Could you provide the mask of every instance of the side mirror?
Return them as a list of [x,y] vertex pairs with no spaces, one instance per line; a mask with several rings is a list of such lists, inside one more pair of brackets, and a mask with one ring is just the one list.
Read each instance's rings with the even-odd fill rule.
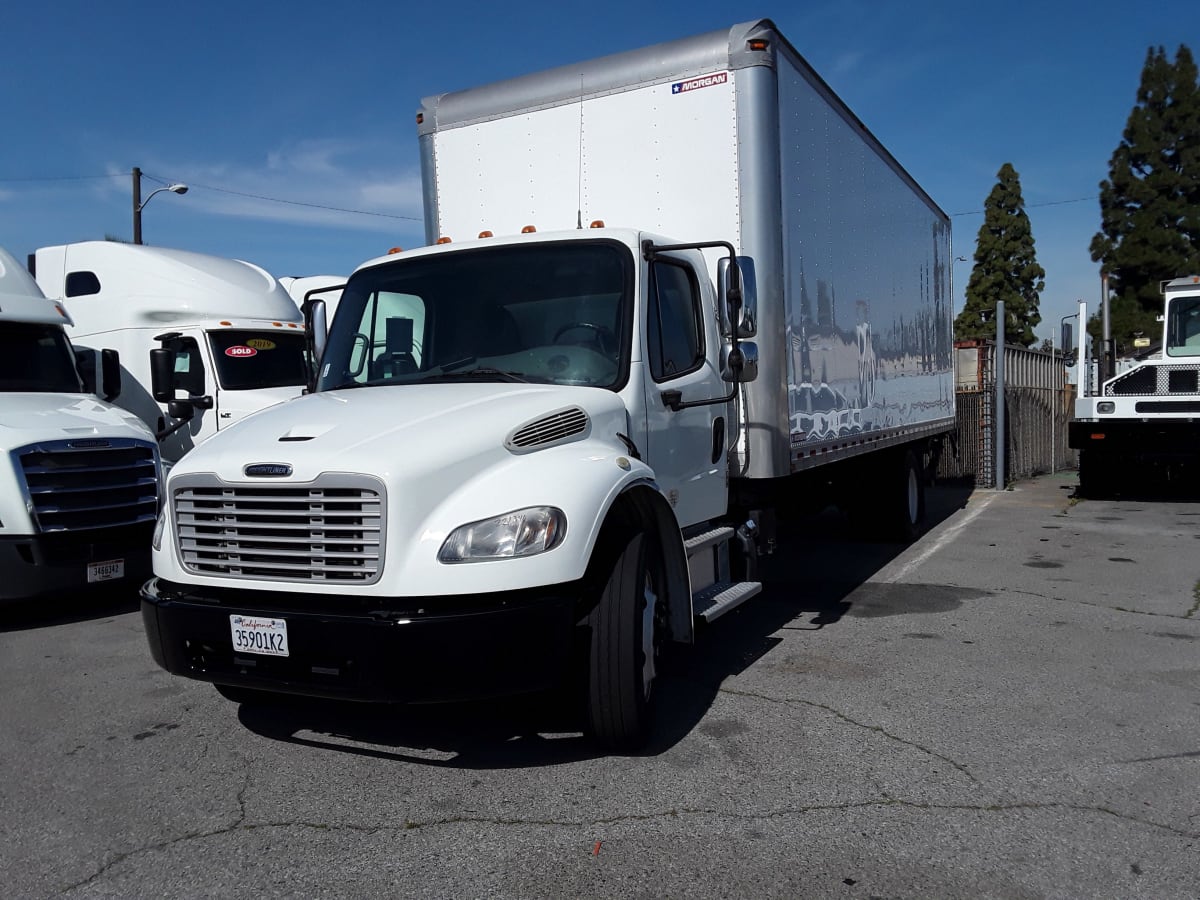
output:
[[[757,295],[756,274],[753,257],[738,255],[736,270],[727,256],[718,261],[718,302],[723,334],[732,334],[732,323],[736,321],[738,339],[754,338],[757,333]],[[740,303],[735,304],[730,298],[740,295]],[[740,283],[735,283],[735,271],[740,277]]]
[[743,341],[738,343],[736,347],[731,343],[723,344],[720,362],[722,379],[727,382],[736,383],[748,383],[756,380],[758,376],[759,358],[757,344],[749,341]]
[[306,337],[313,368],[314,379],[318,373],[319,363],[327,343],[328,333],[327,310],[325,301],[318,298],[310,298],[306,300],[304,311]]
[[194,404],[187,400],[171,400],[167,402],[167,409],[168,415],[172,418],[183,422],[190,421],[193,417],[195,413],[195,408]]
[[174,379],[175,355],[173,351],[163,348],[157,348],[149,351],[150,361],[152,396],[159,403],[170,403],[175,400]]
[[103,399],[108,402],[115,400],[120,395],[122,388],[122,379],[119,352],[114,349],[102,349],[101,354],[101,366]]
[[85,393],[97,394],[95,351],[89,348],[73,348],[77,373],[78,373]]

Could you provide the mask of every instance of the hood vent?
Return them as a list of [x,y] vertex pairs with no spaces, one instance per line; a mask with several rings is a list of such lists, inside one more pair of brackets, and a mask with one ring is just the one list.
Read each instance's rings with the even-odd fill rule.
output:
[[505,442],[505,446],[510,452],[519,453],[565,443],[586,433],[589,428],[589,421],[585,412],[577,407],[570,407],[555,412],[526,424],[512,433]]

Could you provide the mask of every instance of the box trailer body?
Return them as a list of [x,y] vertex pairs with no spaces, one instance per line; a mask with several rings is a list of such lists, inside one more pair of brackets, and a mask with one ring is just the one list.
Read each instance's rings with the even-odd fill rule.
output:
[[[761,22],[426,100],[418,114],[427,240],[472,238],[484,228],[498,235],[516,233],[526,226],[554,230],[602,221],[609,226],[636,227],[683,240],[726,240],[755,260],[760,378],[745,387],[746,439],[735,474],[769,479],[924,435],[945,433],[954,426],[950,223],[946,216],[769,22]],[[713,276],[719,252],[708,250]]]
[[318,297],[324,301],[329,321],[333,318],[340,295],[347,279],[345,275],[312,275],[308,276],[280,276],[278,280],[291,297],[303,316],[306,300],[312,297]]
[[[1105,381],[1097,390],[1084,390],[1076,400],[1073,420],[1068,425],[1068,446],[1079,451],[1080,490],[1083,495],[1098,498],[1145,485],[1153,472],[1172,480],[1195,479],[1200,460],[1200,274],[1161,282],[1164,304],[1161,350],[1155,357],[1136,362]],[[1089,365],[1081,348],[1078,361],[1081,372]],[[1081,301],[1080,321],[1086,321],[1086,308]]]
[[[0,250],[0,477],[0,602],[97,587],[125,580],[143,582],[150,572],[150,539],[158,509],[159,462],[154,437],[139,419],[95,394],[96,371],[92,354],[74,353],[65,330],[72,320],[62,305],[46,298],[28,273],[7,251]],[[102,358],[100,390],[109,398],[119,393],[119,359],[109,350]]]
[[[326,340],[324,303],[310,303],[312,341],[321,361],[310,392],[211,439],[173,468],[142,609],[153,658],[170,672],[215,683],[226,696],[246,700],[277,692],[371,700],[433,701],[543,688],[574,672],[585,674],[587,728],[608,746],[631,747],[647,737],[663,642],[692,642],[696,622],[711,622],[759,592],[757,558],[769,549],[769,504],[837,480],[874,519],[893,521],[910,535],[920,522],[926,462],[953,416],[948,295],[949,230],[943,216],[766,22],[719,33],[581,65],[584,103],[544,93],[567,78],[562,72],[424,101],[419,127],[431,245],[366,261],[349,276]],[[660,105],[722,90],[721,124],[672,136],[701,112],[664,118],[661,154],[626,152],[614,130],[597,133],[602,151],[581,155],[578,134],[594,134],[589,104],[629,103],[647,119],[645,91]],[[796,172],[781,144],[780,91],[838,141],[816,172]],[[744,67],[741,44],[764,37],[772,50]],[[647,73],[627,92],[595,74]],[[827,196],[829,170],[848,182],[845,205]],[[562,142],[553,117],[569,106],[575,122]],[[816,207],[815,223],[783,209]],[[856,152],[857,181],[842,166]]]
[[[181,250],[107,241],[93,241],[39,248],[34,255],[34,275],[45,294],[61,301],[73,316],[72,339],[81,347],[102,346],[118,349],[125,371],[120,404],[137,415],[160,436],[162,457],[169,466],[204,439],[256,411],[299,395],[308,378],[302,317],[287,291],[267,271],[247,262]],[[171,356],[169,383],[154,387],[152,350],[166,350]]]

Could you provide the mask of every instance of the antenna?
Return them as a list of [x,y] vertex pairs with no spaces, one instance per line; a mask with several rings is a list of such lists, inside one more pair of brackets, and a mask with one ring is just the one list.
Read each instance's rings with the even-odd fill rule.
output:
[[582,231],[582,163],[583,157],[584,101],[584,73],[580,72],[579,111],[578,152],[577,177],[577,229]]

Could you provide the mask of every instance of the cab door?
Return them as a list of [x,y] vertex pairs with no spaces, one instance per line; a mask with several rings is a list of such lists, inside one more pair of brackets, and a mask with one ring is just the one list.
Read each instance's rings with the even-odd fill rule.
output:
[[[730,390],[719,374],[720,343],[715,320],[704,311],[715,309],[706,278],[703,283],[685,258],[662,254],[646,264],[646,299],[642,329],[646,367],[647,458],[682,527],[721,515],[726,509],[728,492],[726,454],[729,404],[720,401]],[[673,409],[667,403],[676,399],[685,404],[709,400],[719,401]]]
[[[161,338],[161,346],[174,355],[174,373],[172,383],[175,396],[202,401],[193,403],[193,415],[189,422],[166,439],[162,451],[165,458],[177,459],[205,438],[217,430],[215,415],[211,401],[203,402],[200,398],[211,398],[210,380],[204,360],[203,349],[195,337],[184,335],[175,335]],[[168,427],[177,421],[165,415],[165,423]]]

